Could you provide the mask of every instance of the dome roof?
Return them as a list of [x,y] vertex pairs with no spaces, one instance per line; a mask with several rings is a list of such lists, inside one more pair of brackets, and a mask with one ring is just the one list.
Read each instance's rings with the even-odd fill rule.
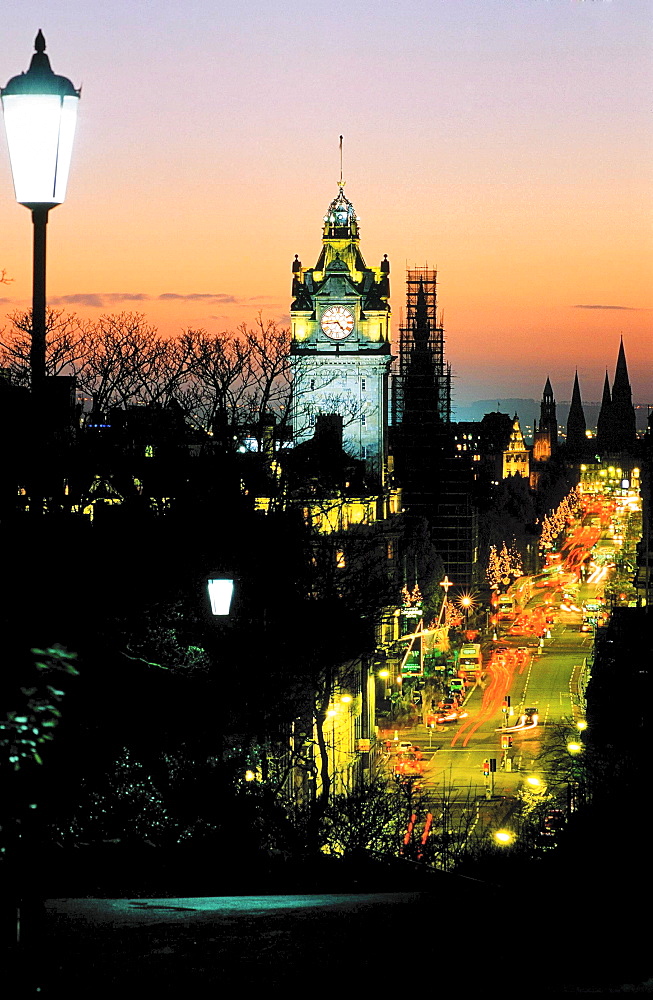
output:
[[337,196],[333,199],[328,208],[327,213],[324,218],[324,222],[331,227],[349,227],[353,223],[359,221],[352,204],[347,198],[344,193],[342,184]]

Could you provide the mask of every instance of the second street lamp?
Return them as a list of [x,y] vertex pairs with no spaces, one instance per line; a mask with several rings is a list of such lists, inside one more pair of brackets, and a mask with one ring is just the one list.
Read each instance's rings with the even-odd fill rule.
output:
[[31,210],[34,228],[32,327],[30,369],[33,399],[41,401],[46,369],[46,229],[49,210],[64,201],[66,192],[80,92],[66,77],[54,75],[45,51],[45,39],[40,29],[35,40],[35,51],[28,71],[12,78],[0,91],[16,198],[18,202]]

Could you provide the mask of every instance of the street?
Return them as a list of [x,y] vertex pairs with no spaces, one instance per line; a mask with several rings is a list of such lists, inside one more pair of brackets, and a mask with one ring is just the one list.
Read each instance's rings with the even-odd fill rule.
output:
[[[518,805],[518,795],[528,778],[538,778],[538,761],[547,728],[567,720],[572,726],[583,717],[579,682],[592,648],[592,632],[581,632],[583,602],[595,600],[603,591],[605,572],[598,582],[578,582],[578,568],[595,545],[600,550],[606,546],[605,532],[579,523],[569,533],[559,561],[533,579],[534,587],[519,622],[503,622],[485,655],[484,675],[465,700],[466,717],[430,730],[423,724],[402,730],[401,739],[411,741],[424,752],[420,788],[439,811],[439,827],[462,840],[485,831],[492,832],[508,820]],[[547,619],[549,624],[542,641],[533,635]],[[484,775],[484,762],[495,760],[496,771]],[[391,754],[387,765],[394,767]]]

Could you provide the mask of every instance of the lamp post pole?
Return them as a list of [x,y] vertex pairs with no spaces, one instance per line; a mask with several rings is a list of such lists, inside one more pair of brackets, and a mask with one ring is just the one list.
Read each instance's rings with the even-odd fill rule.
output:
[[28,71],[12,78],[0,91],[16,198],[19,203],[31,210],[33,225],[33,282],[30,369],[32,395],[37,423],[42,419],[43,392],[46,378],[46,233],[49,211],[65,199],[80,92],[66,77],[55,75],[45,52],[46,42],[40,29],[34,42],[35,50]]
[[33,399],[42,401],[46,372],[46,241],[49,206],[40,205],[32,207],[33,237],[33,283],[32,306],[32,334],[30,352],[30,366]]

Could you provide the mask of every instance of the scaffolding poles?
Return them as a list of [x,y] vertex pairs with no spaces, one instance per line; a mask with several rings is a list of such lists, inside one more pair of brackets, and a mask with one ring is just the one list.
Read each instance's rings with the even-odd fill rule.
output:
[[399,352],[394,378],[393,409],[393,424],[401,423],[403,418],[406,381],[415,371],[415,364],[418,356],[428,361],[437,390],[437,407],[439,416],[444,424],[449,424],[451,413],[451,370],[444,357],[444,330],[441,316],[437,316],[437,270],[424,267],[407,269],[406,284],[406,314],[399,331]]

